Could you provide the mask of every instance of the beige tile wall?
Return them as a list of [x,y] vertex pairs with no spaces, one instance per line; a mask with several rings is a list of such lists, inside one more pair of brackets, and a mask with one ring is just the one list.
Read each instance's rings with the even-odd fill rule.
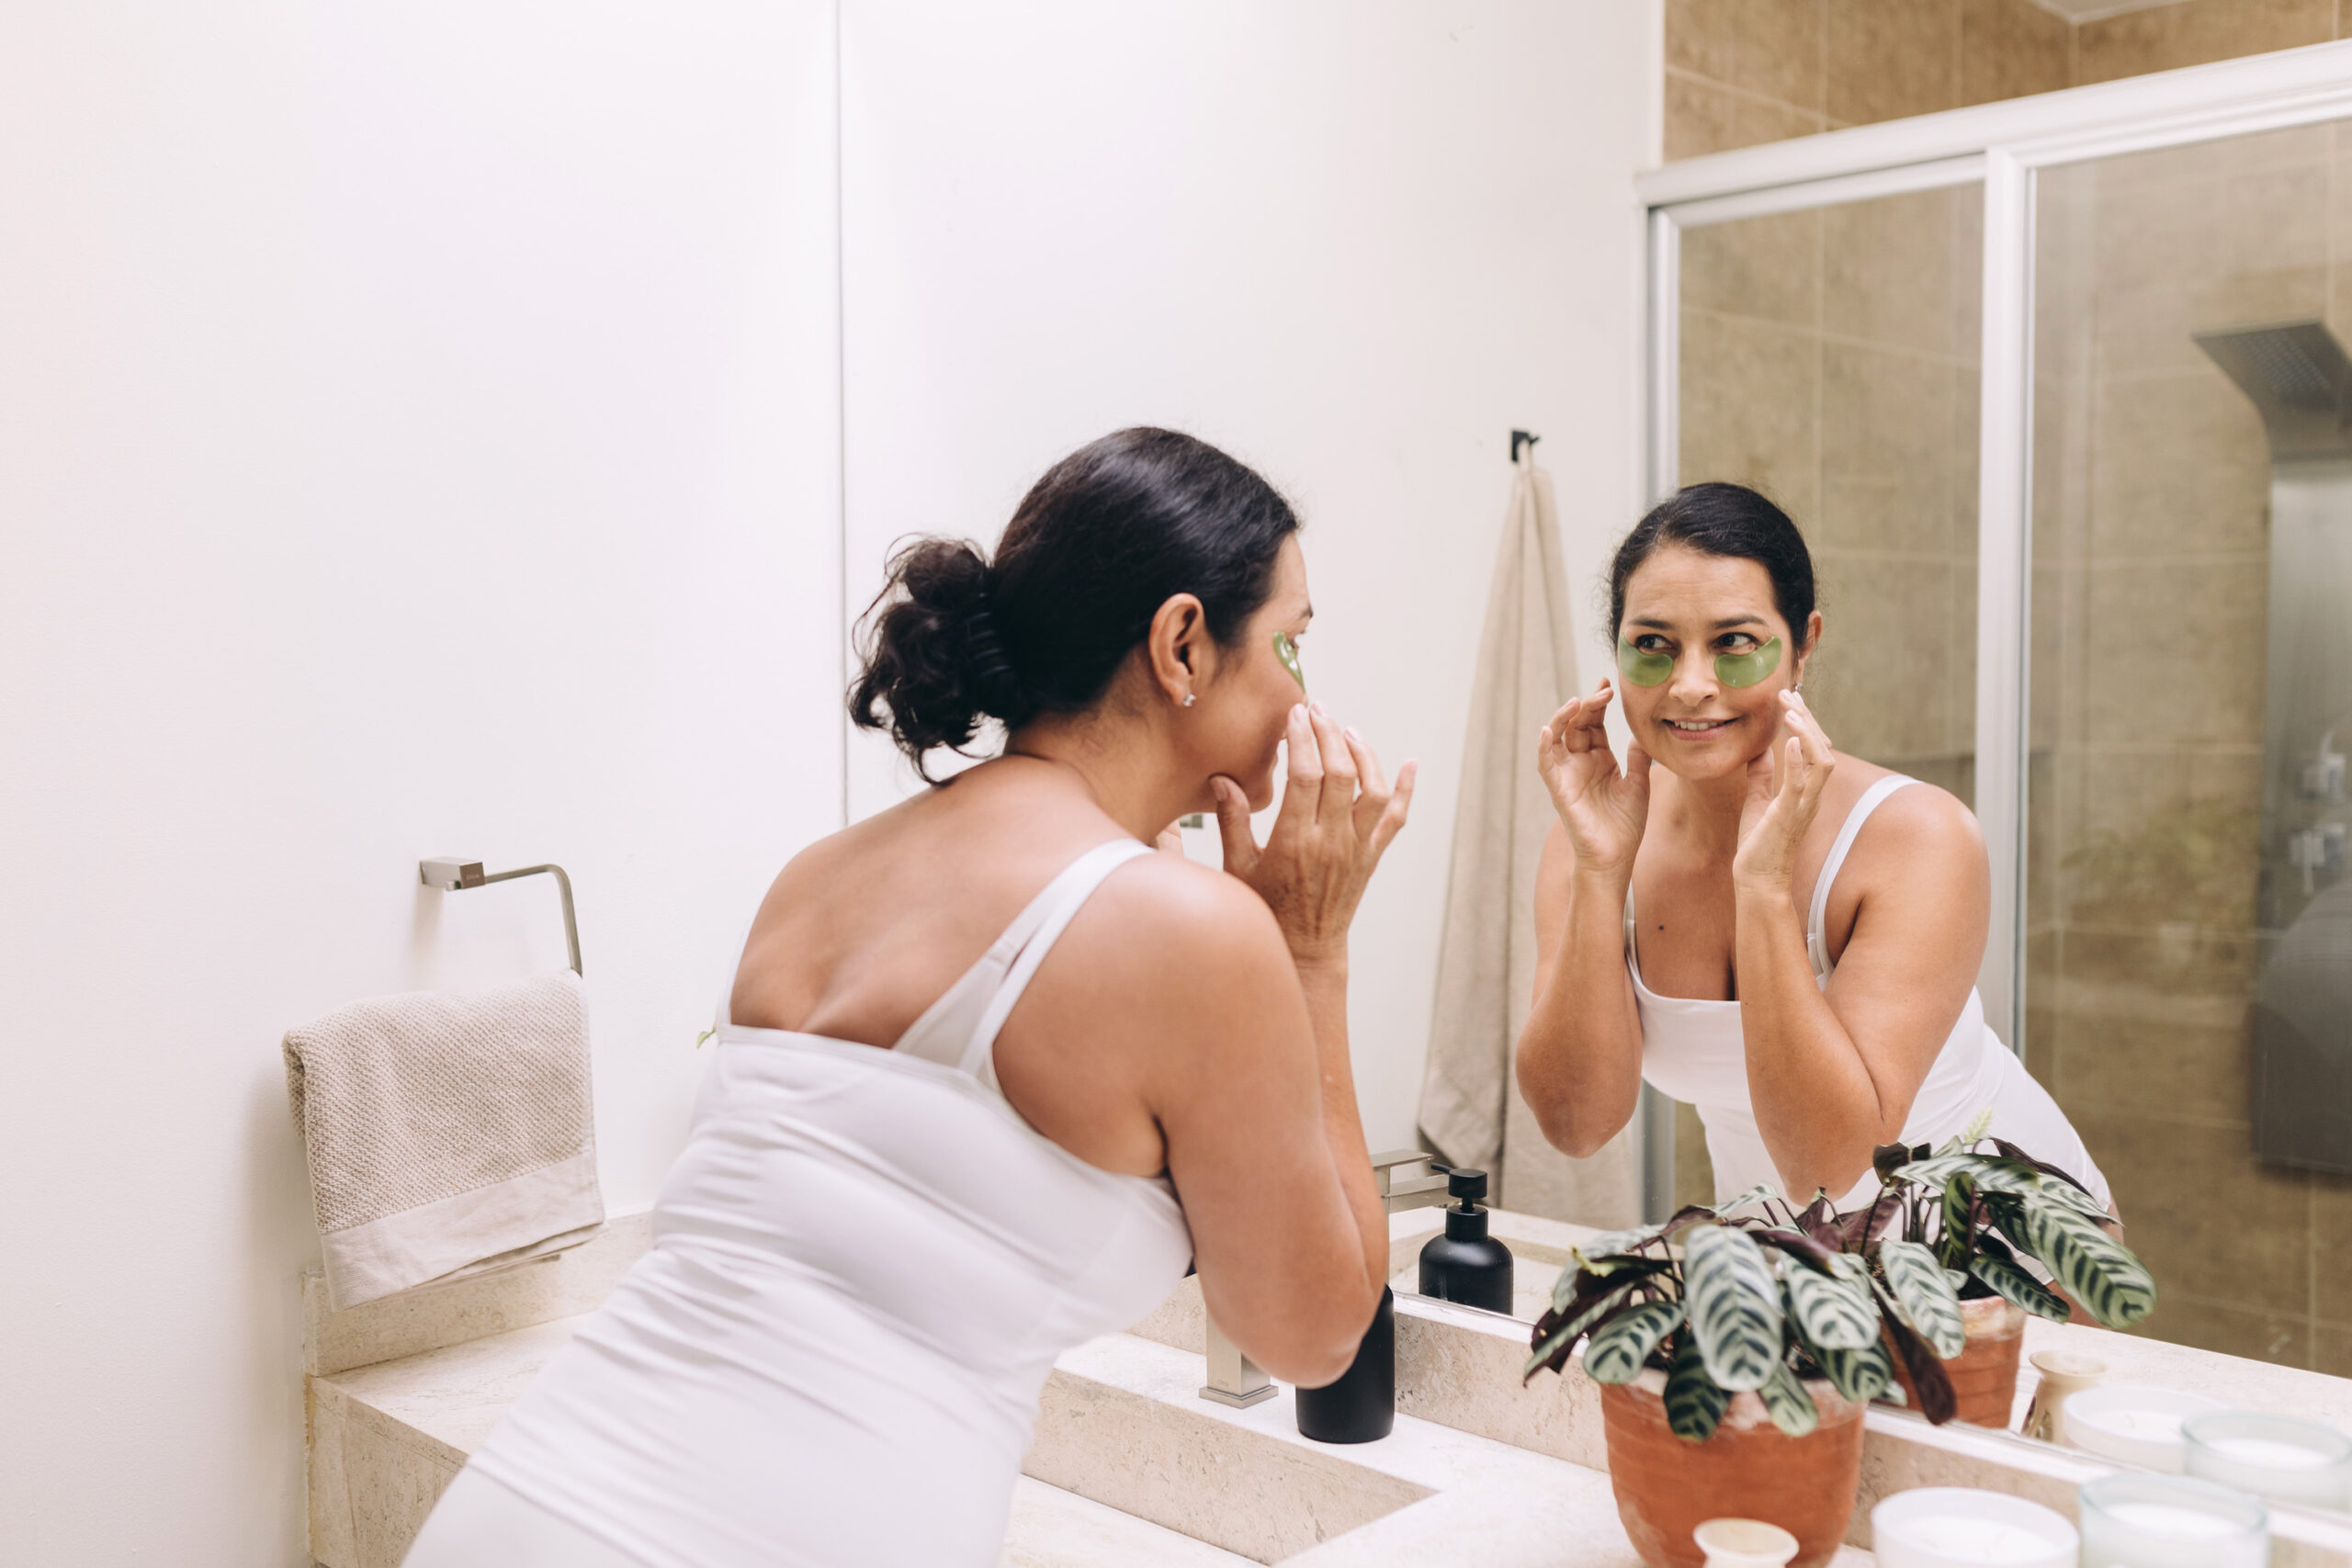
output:
[[2087,164],[2043,175],[2039,217],[2031,840],[2029,849],[2029,1064],[2058,1098],[2103,1166],[2163,1298],[2147,1333],[2282,1363],[2345,1372],[2352,1348],[2352,1183],[2256,1165],[2250,1154],[2247,1007],[2260,956],[2255,918],[2262,772],[2269,461],[2254,409],[2192,343],[2196,331],[2324,314],[2347,338],[2352,271],[2352,130],[2324,125]]
[[1667,0],[1664,154],[1670,160],[1827,130],[2352,36],[2352,6],[2344,0],[2188,0],[2075,25],[2030,0]]

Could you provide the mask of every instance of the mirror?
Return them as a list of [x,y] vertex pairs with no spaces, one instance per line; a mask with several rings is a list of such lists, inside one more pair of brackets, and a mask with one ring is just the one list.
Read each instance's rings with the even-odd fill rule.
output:
[[[2157,1309],[2127,1337],[2098,1340],[2111,1382],[2149,1382],[2352,1427],[2352,811],[2344,758],[2352,749],[2352,265],[2335,198],[2347,126],[2316,125],[2041,170],[2034,187],[2029,593],[2003,615],[1979,615],[1978,471],[1984,186],[1973,183],[1681,228],[1676,319],[1679,480],[1726,479],[1762,489],[1799,521],[1815,556],[1828,634],[1804,694],[1842,750],[1977,801],[1979,713],[2018,694],[1978,691],[1979,645],[2011,630],[2024,682],[2023,859],[2012,911],[2016,961],[1987,964],[1987,1015],[2092,1150],[2159,1291]],[[1552,1219],[1498,1223],[1522,1261],[1515,1314],[1532,1321],[1572,1244],[1573,1184],[1542,1175],[1521,1119],[1507,1134],[1498,1203]],[[1652,1179],[1676,1206],[1718,1197],[1699,1114],[1668,1104],[1649,1124],[1672,1130],[1673,1167]],[[2036,1324],[2031,1343],[2056,1345],[2086,1331]],[[1577,648],[1587,686],[1597,650]]]

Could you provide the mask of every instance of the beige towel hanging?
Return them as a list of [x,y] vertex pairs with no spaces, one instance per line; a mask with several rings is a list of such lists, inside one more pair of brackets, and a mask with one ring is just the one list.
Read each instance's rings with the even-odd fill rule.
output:
[[1419,1119],[1425,1139],[1452,1163],[1485,1168],[1498,1176],[1495,1201],[1519,1212],[1615,1228],[1640,1219],[1639,1168],[1630,1128],[1589,1160],[1571,1160],[1546,1144],[1514,1080],[1511,1052],[1532,1003],[1535,964],[1533,890],[1540,847],[1555,815],[1534,761],[1537,731],[1577,687],[1570,608],[1551,478],[1533,463],[1532,445],[1518,463],[1483,628],[1469,710],[1433,1019]]
[[588,1031],[581,981],[569,970],[469,994],[411,993],[364,999],[288,1032],[282,1045],[292,1113],[305,1145],[331,1302],[337,1311],[422,1283],[448,1282],[506,1267],[587,1240],[603,1223],[590,1100]]

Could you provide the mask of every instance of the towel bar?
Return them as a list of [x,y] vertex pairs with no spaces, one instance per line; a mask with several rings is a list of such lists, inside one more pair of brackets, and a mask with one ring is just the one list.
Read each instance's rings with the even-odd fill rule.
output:
[[452,857],[437,857],[420,862],[420,880],[424,885],[452,892],[540,874],[550,874],[559,885],[571,967],[584,977],[571,887],[568,875],[560,866],[549,863],[485,875],[481,863]]

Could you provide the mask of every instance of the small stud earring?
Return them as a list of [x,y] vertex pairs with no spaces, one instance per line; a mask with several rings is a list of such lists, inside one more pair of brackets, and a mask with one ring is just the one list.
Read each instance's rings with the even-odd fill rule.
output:
[[1184,697],[1182,705],[1188,708],[1193,706],[1197,696],[1193,694],[1188,693]]

